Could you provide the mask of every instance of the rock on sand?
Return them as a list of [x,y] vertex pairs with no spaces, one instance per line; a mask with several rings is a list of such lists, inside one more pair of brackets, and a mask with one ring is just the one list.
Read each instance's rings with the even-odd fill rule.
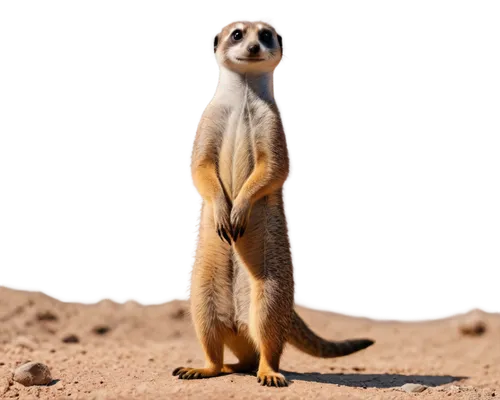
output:
[[424,385],[412,383],[406,383],[400,388],[404,391],[410,393],[418,393],[422,392],[428,388]]
[[36,362],[29,362],[18,367],[14,372],[13,380],[25,386],[40,385],[45,385],[51,382],[52,380],[51,374],[49,368],[44,364]]

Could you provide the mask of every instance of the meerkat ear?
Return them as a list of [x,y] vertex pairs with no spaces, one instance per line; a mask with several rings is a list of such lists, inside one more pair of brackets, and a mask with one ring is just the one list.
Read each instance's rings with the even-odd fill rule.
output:
[[285,41],[283,39],[283,35],[280,33],[278,33],[278,42],[280,46],[281,50],[282,53],[285,54],[286,47],[285,46]]
[[217,51],[217,47],[219,43],[219,35],[218,33],[214,33],[210,39],[210,53],[212,54],[212,58],[214,56],[216,51]]
[[284,60],[286,57],[286,48],[285,41],[282,34],[278,32],[278,42],[280,46],[281,52],[281,54]]

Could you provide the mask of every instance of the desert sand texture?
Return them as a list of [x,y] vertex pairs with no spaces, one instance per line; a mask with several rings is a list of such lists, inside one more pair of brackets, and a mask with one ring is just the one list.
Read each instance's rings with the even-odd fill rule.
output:
[[[375,346],[346,357],[331,359],[315,359],[288,346],[282,359],[281,370],[291,383],[287,388],[261,387],[253,375],[234,374],[204,380],[184,381],[172,376],[172,370],[179,366],[203,366],[203,354],[195,336],[185,301],[175,301],[160,305],[144,306],[132,301],[122,304],[106,300],[90,305],[61,302],[41,293],[19,291],[0,287],[0,398],[41,399],[324,399],[490,399],[500,394],[500,315],[476,311],[442,320],[409,323],[363,319],[297,307],[304,319],[316,332],[329,339],[368,337],[376,340]],[[45,385],[26,386],[16,381],[24,372],[15,369],[30,361],[45,364],[50,370],[50,382]],[[227,351],[225,361],[234,362],[235,358]],[[404,389],[417,391],[409,393]]]

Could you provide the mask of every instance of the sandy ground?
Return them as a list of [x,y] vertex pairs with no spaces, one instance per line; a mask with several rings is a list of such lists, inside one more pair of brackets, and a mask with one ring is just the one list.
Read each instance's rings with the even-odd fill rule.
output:
[[[500,322],[500,316],[477,311],[443,320],[417,323],[382,322],[299,308],[299,312],[315,331],[328,338],[370,337],[376,340],[376,344],[367,350],[346,357],[334,359],[317,359],[301,353],[290,347],[286,350],[282,360],[283,373],[292,382],[288,388],[261,388],[253,375],[230,375],[195,381],[182,381],[170,375],[176,366],[202,366],[203,355],[194,334],[185,302],[177,301],[155,306],[143,306],[134,302],[119,304],[106,300],[93,305],[62,303],[41,293],[23,292],[0,287],[0,398],[83,399],[226,399],[408,399],[416,397],[424,399],[482,399],[500,396]],[[54,380],[48,385],[26,387],[12,380],[12,371],[19,365],[30,360],[44,363],[49,366]],[[459,327],[481,321],[486,328],[484,334],[464,335]],[[421,393],[407,393],[400,390],[404,383],[419,383],[429,387]],[[235,361],[229,353],[225,359]]]

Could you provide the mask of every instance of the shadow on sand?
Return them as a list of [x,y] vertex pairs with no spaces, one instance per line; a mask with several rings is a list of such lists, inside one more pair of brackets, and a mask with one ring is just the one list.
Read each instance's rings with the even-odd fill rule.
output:
[[299,381],[314,382],[326,384],[334,384],[343,386],[365,388],[388,388],[399,387],[407,383],[416,383],[431,387],[443,385],[458,381],[467,378],[465,377],[443,376],[411,375],[385,374],[349,374],[319,373],[315,372],[309,373],[298,373],[286,371],[282,371],[288,380],[295,381]]

